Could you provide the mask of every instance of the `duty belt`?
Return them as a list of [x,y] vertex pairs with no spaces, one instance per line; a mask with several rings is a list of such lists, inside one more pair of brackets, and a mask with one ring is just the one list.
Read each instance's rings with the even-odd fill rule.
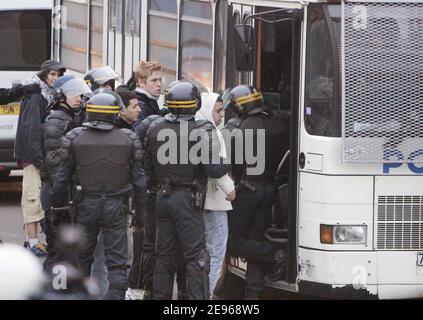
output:
[[170,185],[172,188],[177,189],[191,189],[195,187],[196,187],[196,181],[190,182],[182,182],[173,180],[169,178],[168,179],[164,178],[158,184],[159,188],[161,188],[166,185]]
[[244,175],[241,179],[247,182],[256,182],[261,183],[266,182],[273,183],[274,181],[274,177],[269,177],[265,175]]

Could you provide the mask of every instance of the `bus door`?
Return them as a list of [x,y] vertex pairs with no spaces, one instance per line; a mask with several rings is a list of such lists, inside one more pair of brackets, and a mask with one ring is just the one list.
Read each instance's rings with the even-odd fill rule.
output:
[[[234,35],[235,69],[240,72],[252,71],[252,84],[263,93],[265,103],[281,116],[290,126],[289,144],[281,151],[281,157],[277,177],[278,192],[274,205],[273,213],[265,236],[268,240],[287,248],[288,256],[288,266],[284,281],[279,281],[283,287],[282,282],[294,284],[297,277],[297,184],[298,162],[298,116],[300,101],[300,75],[302,4],[278,2],[272,7],[254,6],[254,13],[244,17],[240,25],[234,27]],[[274,282],[272,286],[279,287]]]

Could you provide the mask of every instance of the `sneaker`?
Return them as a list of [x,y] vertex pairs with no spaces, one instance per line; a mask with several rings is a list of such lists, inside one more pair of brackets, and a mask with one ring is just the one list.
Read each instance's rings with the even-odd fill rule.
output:
[[36,255],[37,256],[43,256],[47,255],[47,249],[45,245],[43,243],[39,242],[38,243],[31,247],[30,246],[30,251]]
[[144,290],[142,289],[136,289],[128,288],[125,294],[125,300],[143,300],[144,294]]

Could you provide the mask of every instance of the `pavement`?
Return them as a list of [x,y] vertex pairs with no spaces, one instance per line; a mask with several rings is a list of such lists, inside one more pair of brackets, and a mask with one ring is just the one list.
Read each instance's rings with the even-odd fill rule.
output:
[[[14,243],[19,245],[23,245],[25,238],[25,233],[23,227],[23,219],[20,205],[21,197],[21,180],[22,178],[19,171],[14,173],[13,170],[10,178],[5,181],[0,181],[0,238],[3,242],[10,243]],[[313,297],[303,296],[271,289],[266,291],[265,299],[309,299]],[[132,259],[131,255],[132,251],[132,237],[131,232],[128,232],[130,262]],[[173,296],[174,300],[177,296],[177,287],[175,282]],[[40,234],[40,240],[45,241],[45,237],[44,234]],[[39,258],[41,263],[45,258]]]
[[25,235],[23,227],[23,221],[22,212],[20,207],[21,195],[21,177],[13,177],[5,181],[0,182],[0,239],[4,242],[9,242],[22,245],[25,240]]

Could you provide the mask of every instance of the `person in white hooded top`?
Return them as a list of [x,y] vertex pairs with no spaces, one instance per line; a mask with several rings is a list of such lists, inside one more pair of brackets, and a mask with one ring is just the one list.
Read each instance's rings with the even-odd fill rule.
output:
[[[213,294],[223,263],[226,251],[228,236],[228,224],[227,211],[232,210],[231,202],[236,198],[234,181],[227,174],[218,179],[208,178],[207,190],[204,208],[205,212],[204,216],[206,235],[206,243],[210,258],[210,270],[209,277],[210,297],[213,298]],[[216,126],[221,147],[220,150],[220,156],[226,159],[226,151],[223,137],[218,127],[222,122],[224,115],[223,102],[220,96],[215,93],[202,93],[202,104],[201,108],[196,115],[196,120],[208,120]]]

